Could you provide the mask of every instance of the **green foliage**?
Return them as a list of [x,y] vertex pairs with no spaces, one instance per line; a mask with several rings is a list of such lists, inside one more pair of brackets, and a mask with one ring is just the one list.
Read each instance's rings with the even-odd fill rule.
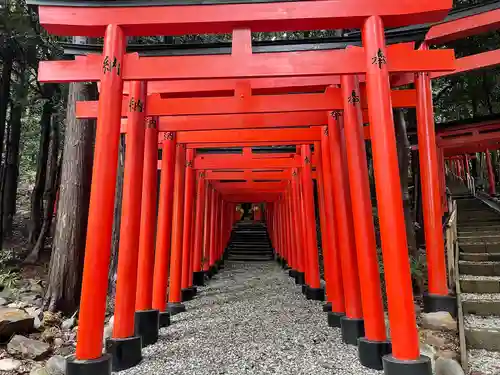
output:
[[11,289],[21,280],[19,273],[12,271],[8,271],[8,272],[1,274],[0,275],[0,287]]

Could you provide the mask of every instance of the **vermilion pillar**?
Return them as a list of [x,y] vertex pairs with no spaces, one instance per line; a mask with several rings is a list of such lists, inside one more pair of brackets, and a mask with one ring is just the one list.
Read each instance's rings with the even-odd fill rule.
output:
[[344,103],[344,134],[347,158],[347,166],[351,196],[351,203],[354,226],[355,243],[357,253],[359,276],[360,281],[365,335],[358,340],[360,361],[365,366],[376,369],[382,369],[382,356],[391,352],[391,346],[387,339],[381,290],[379,268],[376,245],[375,232],[372,216],[372,209],[362,117],[360,101],[352,99],[360,96],[359,84],[356,76],[342,76],[341,80]]
[[210,230],[211,216],[211,187],[209,183],[205,183],[205,200],[204,207],[205,205],[204,214],[203,236],[202,255],[201,262],[203,271],[207,276],[209,269],[209,256],[211,236]]
[[101,87],[98,110],[95,147],[86,242],[79,319],[79,330],[76,351],[76,360],[69,361],[67,371],[77,371],[83,360],[86,366],[97,369],[104,368],[109,373],[110,356],[102,356],[102,343],[106,304],[111,237],[112,232],[116,174],[116,169],[120,134],[123,82],[121,76],[122,61],[125,50],[125,37],[121,28],[115,25],[111,25],[107,27],[104,39],[103,64],[105,68],[101,72]]
[[182,269],[181,290],[182,300],[187,301],[192,299],[196,293],[196,289],[192,287],[192,274],[190,265],[191,263],[191,243],[193,213],[193,207],[195,183],[195,172],[193,168],[194,156],[195,156],[194,149],[191,148],[186,150],[186,162],[184,200],[183,225],[182,260]]
[[496,186],[494,170],[492,163],[491,154],[489,150],[486,150],[485,155],[486,153],[486,158],[488,174],[489,190],[489,194],[492,196],[496,195]]
[[442,211],[439,181],[439,167],[435,131],[431,85],[428,73],[418,73],[416,81],[417,97],[417,122],[422,198],[424,229],[426,244],[427,265],[428,273],[428,294],[424,296],[424,311],[431,312],[444,310],[456,315],[456,298],[448,295],[447,275],[442,224]]
[[[115,319],[112,338],[106,341],[106,351],[112,355],[113,370],[125,369],[135,365],[141,358],[141,347],[142,340],[140,335],[135,336],[134,320],[135,308],[135,293],[137,282],[137,269],[141,211],[141,203],[142,185],[133,183],[143,176],[144,145],[145,136],[144,127],[144,107],[135,105],[135,103],[145,103],[147,88],[146,83],[136,82],[131,82],[131,92],[127,114],[128,120],[124,173],[124,179],[121,218],[117,273],[117,280],[114,315]],[[128,356],[122,356],[123,350],[127,350]]]
[[136,309],[135,321],[136,333],[142,337],[142,345],[145,346],[156,342],[158,338],[159,322],[159,310],[152,308],[153,282],[155,250],[155,238],[157,195],[158,151],[158,141],[157,118],[148,118],[146,122],[143,177],[141,219],[140,224],[139,257],[137,272]]
[[384,30],[381,18],[377,16],[366,18],[362,31],[363,44],[366,57],[366,80],[369,115],[379,217],[388,303],[393,354],[383,357],[384,370],[387,375],[403,374],[407,371],[406,367],[411,366],[414,373],[425,375],[432,373],[429,359],[425,357],[420,358],[419,343],[413,300],[408,251],[401,193],[392,108]]
[[209,234],[210,232],[209,251],[208,257],[209,275],[211,278],[216,272],[215,268],[216,256],[215,250],[216,224],[216,213],[217,209],[216,194],[215,190],[211,185],[210,190],[210,220]]
[[323,197],[325,208],[325,221],[327,238],[329,238],[328,245],[323,251],[324,261],[323,259],[325,279],[327,286],[327,303],[323,309],[328,312],[328,317],[329,325],[338,327],[341,317],[345,315],[345,307],[341,265],[340,250],[335,224],[333,194],[333,179],[332,174],[330,144],[328,126],[322,127],[321,146],[321,173],[323,184]]
[[[327,226],[326,212],[327,208],[325,204],[324,175],[322,162],[321,158],[318,158],[316,169],[317,178],[316,178],[318,194],[318,204],[320,223],[321,240],[322,254],[323,254],[324,276],[326,283],[325,293],[327,297],[327,300],[332,298],[332,290],[333,286],[331,278],[331,273],[332,269],[331,267],[332,259],[331,261],[332,242],[331,233]],[[320,142],[314,142],[314,149],[317,155],[321,155],[321,149]]]
[[308,246],[307,245],[308,271],[306,275],[306,280],[308,283],[306,290],[306,295],[308,299],[320,300],[324,300],[324,290],[320,284],[318,257],[318,250],[316,232],[316,223],[314,205],[312,171],[311,165],[312,163],[312,157],[310,147],[309,145],[301,145],[302,167],[302,182],[304,201],[305,217],[307,221],[308,228],[306,233]]
[[203,247],[205,216],[205,211],[206,201],[205,196],[206,188],[204,171],[198,172],[197,186],[195,219],[193,254],[193,277],[194,285],[200,286],[204,285],[205,273],[202,267]]
[[295,283],[299,285],[305,285],[305,274],[304,255],[305,249],[303,245],[302,220],[302,214],[299,189],[298,182],[298,173],[297,169],[292,169],[292,177],[291,181],[292,195],[292,200],[294,220],[294,227],[296,243],[295,245],[297,250],[297,267],[295,279]]
[[173,132],[164,133],[162,144],[162,152],[158,216],[156,236],[156,248],[154,266],[153,293],[153,308],[160,311],[160,315],[159,322],[161,328],[170,325],[170,314],[167,310],[166,302],[167,300],[167,288],[170,264],[170,254],[172,222],[173,197],[176,145],[176,138]]
[[302,168],[297,169],[297,191],[299,200],[298,201],[299,205],[302,233],[302,246],[304,274],[304,284],[302,284],[302,291],[305,295],[309,281],[309,266],[308,245],[307,218],[305,209],[304,198],[304,193],[302,175]]
[[186,151],[184,145],[177,143],[176,150],[173,201],[172,227],[171,244],[170,279],[169,287],[168,308],[171,315],[185,311],[185,307],[182,303],[181,294],[182,262],[182,241],[183,221],[184,199],[185,171]]
[[343,286],[345,298],[345,316],[340,318],[340,322],[335,322],[332,317],[328,322],[334,326],[341,326],[343,340],[351,344],[357,344],[357,338],[364,335],[362,307],[361,303],[360,288],[354,235],[354,231],[352,219],[349,186],[347,179],[345,168],[340,125],[339,121],[333,116],[329,114],[328,119],[328,128],[330,143],[331,162],[332,174],[332,188],[337,238],[340,246],[340,256],[343,280]]

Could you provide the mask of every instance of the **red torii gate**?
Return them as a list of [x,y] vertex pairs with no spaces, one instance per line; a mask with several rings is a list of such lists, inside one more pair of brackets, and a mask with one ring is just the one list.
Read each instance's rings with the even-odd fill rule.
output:
[[[116,161],[124,80],[166,80],[185,79],[308,76],[342,74],[342,89],[361,92],[348,74],[366,74],[367,96],[376,179],[392,335],[392,354],[383,358],[386,374],[415,373],[430,374],[429,359],[420,358],[413,305],[397,163],[388,72],[418,71],[417,106],[423,141],[422,152],[429,152],[430,163],[436,162],[429,80],[423,72],[453,70],[453,59],[450,51],[421,51],[387,54],[383,28],[441,20],[451,6],[449,0],[402,1],[398,2],[358,0],[349,3],[327,0],[279,4],[251,4],[113,8],[92,8],[40,6],[40,21],[49,32],[85,35],[105,35],[103,57],[78,59],[73,62],[48,62],[40,65],[39,78],[43,81],[101,80],[94,166],[76,360],[68,363],[68,373],[86,371],[109,372],[109,358],[101,355],[102,324],[104,317],[105,293],[90,286],[105,279],[109,255],[109,243],[111,232]],[[124,52],[125,35],[171,35],[190,32],[228,32],[244,26],[257,31],[281,30],[287,28],[300,29],[362,27],[364,48],[341,51],[320,51],[286,54],[248,54],[248,46],[227,56],[141,58]],[[346,316],[341,319],[344,339],[348,341],[359,337],[363,324],[366,335],[359,343],[361,363],[373,366],[388,349],[384,333],[370,316],[380,317],[383,312],[380,301],[369,287],[378,277],[375,248],[359,248],[357,256],[367,260],[357,279],[356,253],[351,246],[342,246],[341,268],[352,272],[343,273],[346,296]],[[140,342],[133,337],[136,254],[132,237],[120,244],[127,251],[120,251],[116,313],[122,317],[108,346],[115,365],[132,365],[140,356]],[[442,243],[428,241],[429,263],[430,306],[439,305],[438,301],[448,301]],[[339,198],[335,213],[339,240],[353,238],[348,204],[345,176],[331,176],[334,195]],[[191,151],[180,144],[176,149],[174,185],[173,213],[175,218],[183,207],[184,157]],[[331,163],[338,167],[347,152],[359,156],[360,148],[348,146],[342,151],[342,134],[337,119],[330,116],[328,120],[331,146]],[[345,118],[344,134],[347,142],[350,120],[359,130],[356,142],[361,142],[361,109],[356,101],[347,102],[349,95],[343,95]],[[141,113],[134,108],[128,118],[127,131],[138,155],[141,147]],[[157,159],[152,157],[158,141],[156,124],[149,121],[145,136],[148,167],[157,168]],[[124,197],[129,199],[130,206],[124,205],[124,216],[137,211],[137,185],[125,183]],[[181,221],[175,219],[172,224],[172,249],[182,247]],[[132,176],[140,174],[137,154],[131,162],[126,161],[125,181],[132,182]],[[136,82],[131,91],[133,97],[145,99],[147,91],[144,83]],[[311,170],[307,160],[308,147],[304,145],[301,150],[306,180],[310,180]],[[281,222],[292,207],[285,200],[274,217]],[[175,134],[167,132],[166,146],[172,162]],[[140,264],[151,260],[151,253],[139,248]],[[363,322],[359,290],[361,286],[364,307],[368,311]],[[171,268],[179,269],[180,256],[172,257]],[[128,359],[120,356],[126,346],[132,352]],[[426,223],[434,227],[436,216],[426,217]],[[366,213],[366,198],[364,204],[352,211]],[[311,186],[305,183],[303,195],[309,197]],[[168,161],[164,170],[172,172],[174,163]],[[306,216],[311,216],[311,205],[305,204]],[[362,230],[360,225],[354,228],[357,239]],[[425,180],[431,185],[433,180],[431,172]],[[356,169],[349,166],[349,179]],[[155,267],[168,264],[154,261]],[[431,200],[440,196],[431,192]],[[122,223],[126,232],[130,223]],[[143,285],[139,270],[139,287]],[[172,275],[176,284],[180,277]],[[312,234],[307,240],[311,246]]]

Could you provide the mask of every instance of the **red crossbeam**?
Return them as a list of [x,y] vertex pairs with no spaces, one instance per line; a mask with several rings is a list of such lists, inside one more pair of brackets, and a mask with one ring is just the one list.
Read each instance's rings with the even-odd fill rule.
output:
[[177,142],[190,144],[197,143],[213,143],[213,147],[218,147],[217,143],[222,143],[235,142],[236,146],[242,142],[273,142],[277,143],[281,141],[290,141],[299,144],[305,144],[320,140],[321,134],[321,129],[317,127],[311,128],[299,128],[277,129],[263,129],[258,131],[252,130],[226,130],[177,132]]
[[[343,110],[342,92],[337,88],[329,87],[324,93],[304,94],[258,95],[246,95],[234,97],[171,98],[163,100],[159,94],[149,95],[146,106],[147,116],[180,116],[261,113],[266,113]],[[403,108],[416,107],[416,90],[396,90],[391,92],[392,103],[394,108]],[[98,111],[98,101],[86,101],[77,103],[76,116],[81,119],[88,118],[96,118]],[[128,97],[123,100],[122,107],[122,117],[127,116],[130,99]],[[361,93],[361,101],[365,110],[367,107],[366,93],[364,89]],[[177,123],[182,121],[173,119]]]
[[[124,56],[122,75],[123,80],[144,80],[217,79],[304,76],[338,75],[345,74],[358,74],[366,72],[366,59],[362,47],[342,50],[318,51],[308,51],[289,53],[264,53],[244,55],[180,56],[140,57],[136,54],[128,54]],[[389,71],[396,73],[423,71],[451,71],[455,68],[453,50],[441,50],[409,51],[406,47],[387,50],[387,62]],[[99,81],[101,77],[102,57],[98,55],[77,56],[73,61],[41,61],[38,70],[38,81],[43,82],[58,82]]]
[[494,10],[457,19],[455,19],[435,25],[430,29],[426,36],[425,40],[431,44],[443,44],[447,42],[465,38],[469,36],[476,35],[492,30],[498,29],[500,26],[500,9]]
[[248,27],[255,31],[267,32],[271,31],[329,29],[361,28],[364,19],[375,14],[382,17],[386,27],[392,27],[441,21],[452,7],[452,0],[401,0],[396,2],[389,0],[352,0],[346,1],[326,0],[324,1],[303,1],[278,3],[174,6],[117,7],[104,7],[100,8],[43,6],[39,6],[39,17],[41,25],[51,34],[62,35],[103,36],[106,27],[110,24],[121,25],[128,36],[157,35],[177,35],[197,33],[230,33],[234,28]]
[[245,180],[249,181],[260,180],[287,180],[291,178],[291,171],[287,170],[281,171],[267,171],[263,170],[257,171],[252,171],[251,170],[242,172],[238,171],[205,171],[205,178],[208,180],[217,180],[221,181],[226,180]]
[[[429,76],[433,79],[463,73],[474,70],[491,68],[500,65],[500,49],[498,49],[461,58],[455,59],[455,70],[446,72],[431,72]],[[415,78],[413,74],[407,73],[409,74],[394,75],[391,79],[391,87],[398,87],[414,83]]]
[[237,155],[230,155],[230,157],[226,156],[221,159],[206,158],[205,156],[197,156],[194,161],[194,168],[202,170],[232,170],[259,169],[276,170],[294,168],[299,167],[301,163],[300,160],[294,158],[272,159],[267,160],[265,163],[261,160],[256,159],[250,160]]

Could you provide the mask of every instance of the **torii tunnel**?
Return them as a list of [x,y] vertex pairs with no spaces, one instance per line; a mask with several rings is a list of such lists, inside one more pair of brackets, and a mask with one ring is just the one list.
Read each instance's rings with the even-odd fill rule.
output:
[[[98,82],[100,93],[98,102],[79,102],[76,113],[78,118],[97,118],[97,126],[76,354],[67,364],[67,374],[105,374],[134,366],[141,360],[141,348],[157,341],[159,328],[170,325],[170,316],[186,311],[183,302],[195,296],[196,290],[223,266],[238,203],[261,203],[265,210],[256,217],[265,222],[277,260],[286,267],[307,298],[324,301],[325,319],[331,327],[341,327],[343,341],[358,346],[359,360],[366,368],[383,369],[387,375],[432,374],[430,359],[420,354],[397,157],[393,108],[416,108],[429,288],[424,300],[424,310],[456,312],[456,298],[449,294],[441,223],[444,209],[444,157],[470,153],[477,149],[477,133],[472,139],[436,137],[430,79],[499,64],[498,50],[455,60],[454,50],[428,47],[493,29],[500,23],[498,9],[447,16],[452,6],[452,0],[421,0],[223,1],[149,1],[146,7],[139,1],[97,1],[30,0],[39,7],[40,25],[54,35],[104,37],[103,52],[82,50],[74,60],[41,62],[39,69],[40,82]],[[126,51],[126,37],[198,33],[232,33],[232,42],[222,46],[217,52],[153,55]],[[120,132],[127,133],[114,328],[103,354],[102,344]],[[320,47],[308,45],[252,44],[251,32],[341,29],[360,29],[360,38],[339,38]],[[386,333],[365,147],[365,141],[371,142],[391,338]],[[320,281],[313,182],[317,185],[325,284]],[[202,152],[208,148],[237,148],[241,151],[232,155]],[[255,147],[288,146],[284,152],[254,152]],[[495,148],[490,132],[480,146]],[[157,169],[162,169],[157,203]],[[414,89],[400,88],[414,83]]]

